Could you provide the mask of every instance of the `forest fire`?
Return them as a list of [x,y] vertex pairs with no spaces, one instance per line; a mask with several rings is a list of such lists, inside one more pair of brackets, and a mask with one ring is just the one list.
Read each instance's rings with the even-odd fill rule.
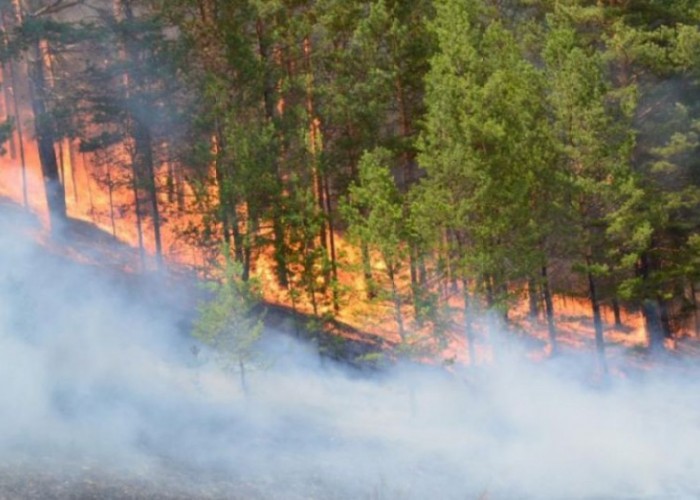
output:
[[318,2],[182,0],[1,0],[0,10],[0,354],[0,398],[9,403],[0,408],[0,498],[556,498],[697,497],[700,493],[698,374],[700,355],[700,181],[697,174],[700,54],[700,11],[686,2],[498,2],[487,0]]

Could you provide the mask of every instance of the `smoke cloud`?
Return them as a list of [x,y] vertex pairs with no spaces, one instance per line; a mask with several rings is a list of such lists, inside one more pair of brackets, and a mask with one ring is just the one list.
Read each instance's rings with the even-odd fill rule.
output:
[[0,217],[0,447],[0,496],[134,498],[420,498],[694,498],[700,495],[700,397],[698,371],[686,365],[592,385],[587,365],[572,357],[544,363],[530,363],[513,347],[500,350],[495,363],[474,369],[458,368],[449,373],[439,368],[406,366],[379,373],[359,373],[328,362],[322,363],[311,348],[275,332],[267,332],[262,345],[268,364],[251,375],[249,395],[241,393],[236,378],[190,350],[194,342],[183,329],[192,308],[187,295],[163,291],[164,287],[130,286],[101,269],[75,263],[47,251],[26,236],[27,223],[3,208]]

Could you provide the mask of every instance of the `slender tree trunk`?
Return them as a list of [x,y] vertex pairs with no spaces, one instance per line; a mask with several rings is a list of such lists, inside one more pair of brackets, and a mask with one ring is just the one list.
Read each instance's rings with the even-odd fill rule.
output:
[[505,282],[500,285],[501,293],[502,297],[503,297],[502,301],[503,313],[503,319],[506,325],[510,324],[509,313],[509,307],[508,288],[508,284],[509,283]]
[[247,383],[246,374],[245,364],[240,356],[239,357],[238,361],[239,367],[239,372],[241,388],[244,394],[248,395],[248,387]]
[[166,165],[167,165],[166,191],[167,195],[167,200],[169,204],[174,204],[176,197],[176,186],[174,166],[170,159],[167,159]]
[[[303,42],[304,65],[306,72],[305,100],[308,124],[308,130],[309,152],[311,156],[313,186],[318,209],[323,216],[323,221],[320,226],[319,239],[325,256],[330,255],[328,237],[328,219],[329,215],[326,210],[326,205],[324,185],[324,173],[321,167],[319,157],[322,147],[322,142],[320,121],[315,114],[313,92],[313,67],[311,61],[312,49],[310,36],[305,36]],[[329,270],[324,269],[323,276],[326,286],[330,286],[331,275]]]
[[486,289],[487,307],[489,310],[493,308],[494,304],[494,294],[491,276],[487,274],[484,278],[485,287]]
[[[658,307],[658,303],[654,299],[644,298],[642,304],[642,313],[644,317],[650,351],[653,353],[659,352],[664,350],[664,334],[660,318]],[[645,283],[649,281],[650,267],[649,257],[645,251],[640,257],[637,271],[643,282]]]
[[535,279],[531,277],[528,281],[528,287],[529,309],[529,317],[532,319],[536,319],[539,313],[538,294],[537,285]]
[[33,47],[33,56],[35,60],[32,62],[31,81],[32,106],[35,118],[35,133],[38,146],[39,156],[44,184],[52,231],[56,231],[63,221],[67,219],[64,185],[60,182],[59,167],[54,146],[55,142],[53,127],[46,105],[46,83],[43,41],[37,40]]
[[476,356],[475,342],[471,316],[472,312],[471,307],[471,301],[468,284],[467,280],[463,278],[462,281],[464,310],[464,322],[465,334],[468,346],[469,362],[471,365],[475,366],[477,361]]
[[242,238],[243,254],[243,269],[242,278],[244,281],[248,281],[250,276],[252,264],[252,243],[251,239],[257,234],[258,227],[257,226],[257,218],[254,217],[248,209],[247,232],[246,238]]
[[416,318],[419,318],[421,314],[421,289],[418,280],[418,271],[417,260],[418,262],[417,251],[415,245],[410,245],[409,258],[409,265],[411,285],[412,300],[413,304],[414,314]]
[[[9,83],[12,78],[7,64],[3,62],[0,67],[2,74],[2,87],[3,97],[4,119],[8,121],[13,120],[15,126],[18,125],[12,111],[12,105],[11,86]],[[10,158],[14,160],[17,156],[17,148],[14,133],[8,138]],[[3,13],[0,9],[0,31],[5,32],[3,17]],[[5,38],[5,43],[7,43],[6,36]]]
[[548,275],[548,269],[546,264],[543,265],[541,270],[542,282],[542,291],[545,304],[545,308],[548,328],[548,332],[550,344],[551,354],[555,356],[558,352],[557,332],[554,317],[554,310],[552,297]]
[[274,255],[276,266],[277,279],[280,286],[286,289],[289,285],[289,280],[287,266],[287,256],[288,250],[285,237],[284,228],[282,222],[282,215],[278,209],[273,220],[273,233],[275,242]]
[[598,358],[603,373],[607,374],[607,364],[605,356],[604,333],[599,301],[598,299],[594,277],[590,269],[591,265],[591,261],[590,257],[587,257],[587,261],[588,269],[587,273],[589,285],[590,300],[592,309],[595,333],[595,341]]
[[65,168],[64,153],[63,148],[62,141],[58,140],[58,152],[57,156],[59,167],[59,178],[64,187],[66,186]]
[[612,300],[612,306],[613,310],[615,327],[617,328],[621,328],[623,326],[621,318],[621,313],[619,301],[617,297],[615,296]]
[[76,205],[79,201],[79,197],[76,179],[76,172],[75,174],[76,166],[75,161],[74,146],[73,141],[69,139],[67,142],[68,157],[68,161],[70,166],[71,176],[71,180],[73,188],[73,198]]
[[338,294],[338,280],[337,259],[334,229],[334,221],[331,203],[330,190],[328,176],[324,175],[324,183],[326,210],[329,232],[328,231],[329,238],[330,260],[332,277],[334,281],[334,284],[332,288],[332,294],[333,306],[335,314],[340,313],[340,302]]
[[[127,71],[124,76],[124,81],[126,93],[128,121],[130,122],[130,134],[133,140],[134,148],[132,159],[134,163],[133,170],[138,179],[143,182],[148,198],[149,207],[153,223],[157,269],[162,271],[163,265],[163,254],[161,232],[161,219],[158,201],[155,167],[153,155],[153,142],[151,130],[142,114],[141,107],[145,104],[133,96],[132,90],[140,91],[147,90],[148,83],[144,75],[138,72],[131,74]],[[142,58],[140,56],[141,48],[138,41],[127,34],[123,40],[123,46],[129,61],[133,63],[139,63]],[[116,0],[114,7],[121,10],[121,15],[117,9],[116,15],[131,23],[135,20],[131,0]],[[138,198],[138,181],[136,185]]]
[[161,234],[161,220],[159,207],[152,147],[153,147],[151,132],[149,128],[137,119],[135,133],[135,148],[137,165],[143,169],[153,223],[153,227],[155,243],[157,267],[159,271],[163,269],[163,258]]
[[88,192],[88,197],[90,208],[90,215],[93,222],[95,221],[95,209],[93,199],[91,184],[91,175],[88,169],[87,163],[85,159],[86,157],[85,152],[80,154],[82,168],[85,175],[87,188]]
[[695,335],[700,337],[700,312],[698,309],[698,304],[695,284],[693,277],[690,280],[690,285],[691,301],[693,308],[694,319],[695,327]]
[[363,272],[365,284],[367,292],[367,299],[371,301],[376,297],[376,293],[374,280],[372,275],[371,262],[370,258],[369,249],[366,243],[362,242],[361,245],[361,252]]
[[444,300],[449,301],[449,283],[451,279],[452,270],[451,267],[451,259],[448,230],[443,230],[441,236],[441,241],[440,250],[441,256],[438,256],[439,269],[440,275],[440,282],[439,284]]
[[400,337],[402,343],[404,343],[406,339],[405,336],[405,331],[401,309],[402,305],[401,297],[397,289],[394,269],[389,265],[388,273],[390,280],[391,286],[392,300],[394,305],[395,319],[397,323],[398,328]]
[[107,166],[107,182],[109,202],[110,216],[113,237],[117,238],[116,237],[116,229],[114,207],[113,198],[113,194],[114,186],[111,175],[111,168],[109,164]]
[[134,198],[134,207],[136,218],[136,223],[138,242],[140,261],[142,270],[145,271],[146,267],[144,242],[142,226],[142,222],[141,203],[139,197],[139,193],[137,173],[135,169],[135,163],[132,159],[132,187]]
[[657,297],[657,302],[659,306],[660,316],[660,322],[664,339],[669,339],[673,340],[673,335],[667,301],[659,295]]
[[25,151],[23,126],[19,109],[19,104],[16,89],[17,84],[15,75],[16,67],[11,59],[9,63],[10,75],[10,79],[16,128],[19,150],[21,171],[23,203],[25,207],[29,208],[28,193],[27,169]]
[[[10,106],[13,110],[13,115],[19,149],[21,173],[22,193],[23,205],[29,209],[28,188],[23,130],[23,125],[19,108],[19,100],[17,96],[17,67],[13,59],[10,58],[6,68],[3,64],[3,77],[9,73],[9,86],[6,78],[3,82],[4,95],[6,104],[7,117],[10,118]],[[21,22],[21,12],[19,4],[16,0],[12,3],[14,8],[13,23],[17,27]],[[0,10],[0,29],[4,32],[3,40],[7,45],[8,39],[5,20],[5,13]],[[10,150],[11,156],[14,160],[17,155],[17,150],[13,135],[10,141]]]
[[[214,162],[214,169],[217,186],[219,206],[219,219],[221,220],[223,237],[223,241],[227,244],[231,244],[230,218],[231,210],[231,200],[229,194],[228,185],[221,160],[221,150],[225,146],[222,144],[221,133],[217,132],[218,139],[214,140],[215,144],[215,152],[216,158]],[[234,252],[236,252],[236,260],[242,262],[242,253],[240,254],[241,260],[239,260],[239,252],[243,251],[234,243]]]
[[[267,67],[270,62],[264,24],[261,18],[256,21],[256,32],[260,59],[264,68],[264,73],[263,104],[267,121],[271,124],[275,123],[274,82]],[[279,203],[273,215],[274,254],[278,283],[286,289],[289,285],[287,266],[287,254],[288,252],[282,220],[283,214]],[[275,161],[275,169],[277,180],[279,187],[279,195],[282,196],[283,186],[284,184],[280,170],[279,161]]]

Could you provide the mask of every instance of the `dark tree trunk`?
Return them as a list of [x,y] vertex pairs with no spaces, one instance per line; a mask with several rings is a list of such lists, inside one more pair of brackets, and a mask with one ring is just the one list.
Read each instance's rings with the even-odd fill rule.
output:
[[157,266],[160,271],[163,266],[162,244],[161,237],[161,221],[158,203],[158,197],[152,146],[152,137],[149,127],[136,118],[135,123],[134,139],[135,143],[135,151],[134,160],[136,164],[136,168],[141,171],[144,177],[153,224],[154,236],[155,241]]
[[554,310],[552,296],[549,282],[547,265],[543,265],[541,270],[542,282],[542,291],[545,304],[545,308],[547,321],[551,352],[552,355],[556,355],[558,351],[557,334],[554,318]]
[[494,294],[491,276],[487,274],[484,278],[484,281],[486,290],[487,308],[492,309],[494,305]]
[[110,215],[110,219],[112,231],[112,235],[116,238],[116,232],[115,215],[113,198],[114,184],[112,180],[111,173],[111,168],[109,164],[107,166],[107,182],[109,203]]
[[361,246],[362,261],[363,273],[367,294],[367,299],[371,301],[376,297],[375,285],[372,274],[371,263],[369,251],[367,244],[363,242]]
[[[663,351],[665,347],[664,344],[664,333],[661,321],[658,302],[656,300],[645,297],[642,303],[642,313],[644,317],[650,351],[655,352]],[[640,257],[637,268],[637,273],[642,279],[644,283],[648,282],[650,273],[650,260],[648,255],[645,251]],[[646,296],[647,292],[645,289],[644,293]]]
[[660,325],[661,323],[663,337],[666,339],[673,339],[673,333],[671,325],[670,315],[667,301],[662,298],[661,296],[657,296],[657,302],[659,306],[660,318]]
[[596,350],[599,362],[603,373],[607,374],[607,364],[605,356],[604,334],[599,301],[597,294],[596,286],[594,276],[590,269],[591,265],[591,261],[590,257],[587,257],[587,261],[588,269],[587,273],[589,286],[589,293],[593,316],[595,335]]
[[391,286],[392,300],[394,305],[395,319],[396,320],[402,344],[406,341],[405,335],[405,330],[403,321],[402,310],[401,312],[402,303],[400,295],[397,289],[394,269],[390,265],[389,268],[388,273],[390,280]]
[[612,305],[614,317],[615,326],[616,328],[620,328],[623,326],[621,318],[621,313],[619,301],[617,297],[613,297],[612,301]]
[[239,372],[241,388],[244,394],[248,395],[248,386],[247,382],[245,364],[243,361],[242,357],[239,356],[238,365],[239,363]]
[[509,283],[505,282],[500,285],[500,290],[502,298],[499,302],[501,302],[503,310],[503,319],[506,325],[508,325],[510,321],[509,316],[509,309],[508,288],[508,284]]
[[421,314],[421,288],[418,279],[418,263],[417,250],[415,245],[410,245],[409,259],[409,263],[411,286],[412,299],[415,318],[420,318]]
[[[3,78],[9,73],[9,85],[6,77],[3,81],[3,86],[6,104],[7,117],[10,118],[10,107],[12,107],[15,127],[19,149],[22,184],[22,191],[23,203],[25,207],[29,208],[27,179],[23,125],[19,109],[19,100],[17,96],[17,86],[18,86],[15,61],[10,57],[7,67],[3,65]],[[8,43],[8,39],[5,20],[5,13],[0,10],[0,29],[5,33],[3,37],[3,42]],[[18,25],[21,21],[21,14],[19,8],[19,4],[15,2],[14,9],[14,23]],[[17,149],[13,136],[10,141],[10,151],[12,159],[15,159],[17,155]]]
[[[259,56],[264,68],[263,81],[263,92],[262,99],[267,121],[271,124],[275,124],[275,110],[274,95],[275,83],[268,66],[270,62],[269,48],[266,38],[265,27],[261,18],[256,21],[256,32]],[[281,206],[277,206],[273,215],[274,256],[276,265],[277,280],[281,287],[287,288],[289,284],[287,265],[287,256],[288,252],[282,220]],[[278,159],[274,166],[275,173],[279,187],[279,196],[281,196],[283,182]]]
[[145,270],[145,252],[143,234],[143,226],[141,208],[141,202],[139,198],[139,192],[137,172],[133,160],[132,162],[132,187],[134,198],[134,208],[135,212],[138,241],[140,261],[142,270]]
[[694,320],[695,326],[695,335],[700,337],[700,311],[698,310],[698,306],[695,283],[691,277],[690,282],[690,286],[691,302],[693,309]]
[[34,45],[34,50],[31,75],[32,105],[35,118],[35,131],[47,202],[52,230],[55,231],[67,217],[64,185],[60,182],[59,167],[54,146],[55,138],[52,121],[46,107],[46,81],[42,45],[41,40],[37,39]]
[[471,316],[472,312],[471,307],[471,301],[467,279],[463,279],[462,282],[463,289],[464,317],[464,321],[465,335],[467,340],[467,344],[470,364],[476,365],[476,357],[475,342]]
[[338,279],[337,260],[335,239],[334,230],[334,221],[331,202],[329,181],[327,175],[324,175],[323,181],[324,185],[326,209],[328,228],[330,258],[331,272],[333,280],[332,292],[333,308],[335,313],[338,314],[340,310],[340,302],[338,294]]
[[537,285],[535,279],[531,277],[528,281],[528,287],[529,309],[529,317],[532,319],[536,319],[539,314],[538,294]]
[[[140,183],[146,190],[150,212],[153,222],[157,266],[160,271],[163,265],[163,259],[161,235],[161,220],[158,199],[153,151],[153,142],[151,129],[143,112],[146,103],[132,97],[132,88],[129,82],[133,80],[133,90],[140,91],[147,90],[148,82],[142,71],[136,70],[127,79],[126,86],[128,119],[133,127],[131,134],[134,143],[134,149],[132,158],[134,171],[137,180],[136,184],[137,196]],[[123,42],[130,62],[136,64],[141,62],[139,41],[132,38],[127,35]],[[130,23],[134,21],[134,14],[130,0],[121,0],[120,4],[125,18]]]

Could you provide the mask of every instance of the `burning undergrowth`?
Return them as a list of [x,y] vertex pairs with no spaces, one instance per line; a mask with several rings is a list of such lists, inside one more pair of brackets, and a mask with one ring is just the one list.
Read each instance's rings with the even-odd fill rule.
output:
[[157,286],[138,294],[85,266],[52,256],[23,236],[16,218],[3,211],[0,227],[0,398],[0,496],[32,498],[354,498],[586,497],[693,497],[700,494],[700,403],[696,370],[686,366],[645,374],[643,379],[590,384],[589,368],[573,356],[546,363],[530,363],[505,340],[492,364],[475,369],[455,368],[450,374],[439,368],[407,366],[375,374],[360,373],[320,359],[310,347],[273,332],[265,332],[261,348],[268,362],[252,375],[248,395],[241,392],[234,377],[192,352],[193,340],[178,332],[192,307],[171,301],[159,308]]

